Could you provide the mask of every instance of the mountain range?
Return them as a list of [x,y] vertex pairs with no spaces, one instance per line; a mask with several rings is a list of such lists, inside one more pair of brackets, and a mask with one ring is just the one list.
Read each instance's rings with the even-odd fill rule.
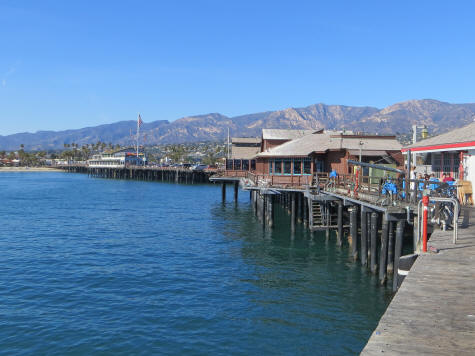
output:
[[[412,100],[394,104],[385,108],[316,104],[301,108],[288,108],[283,110],[271,111],[231,117],[216,113],[186,117],[170,122],[164,119],[142,124],[141,131],[145,137],[145,145],[223,140],[226,139],[228,127],[232,137],[246,137],[259,136],[262,128],[289,129],[318,129],[322,128],[339,130],[343,129],[361,132],[385,134],[408,134],[413,124],[427,125],[431,134],[438,134],[467,124],[475,120],[475,103],[455,104],[430,99]],[[135,134],[136,120],[130,120],[92,127],[61,131],[39,131],[35,133],[19,133],[0,137],[0,150],[17,150],[22,143],[26,150],[48,150],[63,148],[65,143],[75,143],[79,145],[96,143],[98,141],[124,145],[131,144],[131,132]]]

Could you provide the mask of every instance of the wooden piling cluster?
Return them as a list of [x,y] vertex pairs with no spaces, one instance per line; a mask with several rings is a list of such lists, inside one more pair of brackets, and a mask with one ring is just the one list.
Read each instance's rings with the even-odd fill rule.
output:
[[[288,214],[291,233],[295,232],[296,224],[302,223],[312,231],[325,231],[327,239],[331,238],[330,230],[336,230],[336,242],[339,247],[348,243],[350,255],[370,272],[378,276],[380,284],[384,285],[391,278],[393,291],[397,289],[400,283],[398,275],[399,265],[399,260],[402,254],[402,250],[406,220],[400,215],[395,215],[382,210],[377,210],[355,202],[349,203],[339,199],[324,200],[312,199],[306,192],[290,191],[278,191],[270,189],[253,189],[250,194],[252,206],[259,221],[269,228],[274,227],[274,205],[279,203]],[[323,221],[322,225],[314,225],[317,218]],[[312,209],[318,206],[318,214]],[[319,228],[312,229],[315,226]]]

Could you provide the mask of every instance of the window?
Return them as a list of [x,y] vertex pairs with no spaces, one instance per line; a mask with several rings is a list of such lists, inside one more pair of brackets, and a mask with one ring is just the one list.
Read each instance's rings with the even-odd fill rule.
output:
[[251,160],[251,170],[255,170],[256,168],[256,161],[255,160]]
[[273,171],[273,162],[271,159],[269,162],[269,174],[272,175]]
[[234,160],[234,170],[241,170],[241,160]]
[[249,169],[249,160],[242,160],[242,170],[248,171]]
[[226,170],[233,170],[233,160],[227,159],[226,160]]
[[282,161],[278,160],[276,160],[275,163],[275,174],[282,174]]
[[289,174],[290,176],[291,172],[291,165],[292,161],[288,160],[287,160],[285,161],[284,162],[284,170],[283,168],[284,172],[282,173],[286,174]]
[[294,175],[301,175],[302,171],[301,166],[301,161],[299,160],[294,160],[293,163],[294,167],[293,172]]
[[310,159],[305,159],[303,162],[303,174],[311,174],[311,163]]

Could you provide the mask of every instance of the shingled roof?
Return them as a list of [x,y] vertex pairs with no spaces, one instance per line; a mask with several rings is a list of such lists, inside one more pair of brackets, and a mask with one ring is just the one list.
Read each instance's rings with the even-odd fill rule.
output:
[[[424,148],[430,146],[438,146],[454,144],[465,143],[471,143],[475,142],[475,121],[470,124],[465,126],[440,135],[429,138],[403,148],[403,152],[408,149],[419,148]],[[470,145],[474,146],[475,144]]]
[[317,130],[306,130],[284,129],[262,129],[262,137],[263,139],[272,140],[292,140],[312,133],[316,131]]
[[370,151],[374,152],[399,151],[402,147],[395,137],[390,137],[346,135],[336,135],[332,133],[319,131],[293,140],[268,150],[259,154],[258,157],[298,157],[307,156],[314,152],[319,153],[323,153],[332,150],[339,150],[343,149],[350,150],[359,150],[361,141],[362,154]]

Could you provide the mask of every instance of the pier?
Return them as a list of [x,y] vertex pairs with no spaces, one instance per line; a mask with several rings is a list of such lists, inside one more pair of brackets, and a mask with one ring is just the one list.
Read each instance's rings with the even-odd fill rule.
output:
[[65,165],[57,166],[57,168],[62,169],[67,172],[80,173],[85,173],[92,177],[114,179],[124,179],[150,181],[170,182],[190,184],[201,183],[209,183],[209,177],[216,173],[216,170],[193,170],[185,168],[169,167],[141,166],[136,166],[132,165],[120,168],[110,167],[89,167],[84,164],[73,164],[71,165]]
[[386,311],[363,351],[362,355],[400,354],[473,355],[475,348],[475,208],[465,208],[456,246],[452,240],[452,231],[435,231],[428,242],[433,252],[421,254],[410,270],[405,280]]

